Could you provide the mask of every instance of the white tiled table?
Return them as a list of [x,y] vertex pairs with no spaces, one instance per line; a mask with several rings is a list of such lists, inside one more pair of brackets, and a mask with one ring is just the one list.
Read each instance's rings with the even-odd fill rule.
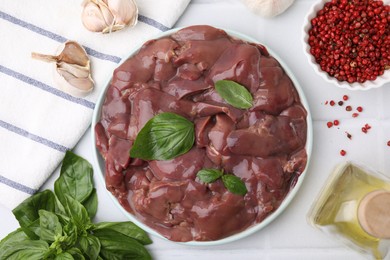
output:
[[[309,226],[306,220],[306,216],[311,204],[328,175],[339,162],[350,160],[365,164],[390,176],[390,148],[386,144],[390,137],[390,83],[379,89],[367,91],[349,91],[341,89],[323,81],[309,66],[303,53],[301,40],[303,19],[313,2],[309,0],[297,0],[287,12],[273,19],[263,19],[251,13],[237,0],[193,0],[183,16],[177,23],[177,27],[199,24],[207,24],[240,32],[256,39],[273,49],[288,65],[299,81],[308,99],[314,123],[314,142],[309,171],[299,192],[292,202],[282,214],[268,226],[250,237],[223,246],[205,247],[191,247],[179,245],[152,236],[153,243],[149,248],[154,258],[159,260],[190,259],[273,259],[325,259],[364,259],[363,257],[339,244],[334,240]],[[113,204],[100,180],[95,173],[95,185],[98,191],[99,201],[99,209],[95,221],[125,221],[125,216]],[[349,104],[355,107],[359,105],[365,109],[358,118],[353,118],[345,111],[345,107],[323,105],[328,100],[340,100],[345,93],[350,97]],[[0,207],[0,239],[16,228],[18,224],[9,210]],[[75,148],[75,152],[96,165],[92,157],[92,143],[90,129]],[[43,187],[52,189],[54,180],[58,177],[58,169]],[[337,118],[340,122],[339,127],[327,128],[326,122]],[[363,134],[360,129],[365,123],[369,123],[372,127],[367,134]],[[340,148],[347,150],[347,156],[343,157],[339,155]],[[346,136],[345,130],[354,135],[351,141]]]

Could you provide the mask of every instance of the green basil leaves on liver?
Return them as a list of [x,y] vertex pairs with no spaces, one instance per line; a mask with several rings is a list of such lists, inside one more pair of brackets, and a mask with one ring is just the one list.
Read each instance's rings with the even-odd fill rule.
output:
[[224,172],[218,169],[205,168],[207,169],[205,169],[200,170],[197,174],[197,176],[202,182],[207,183],[211,183],[216,181],[221,178],[224,185],[227,190],[234,194],[240,195],[243,196],[247,193],[247,189],[244,182],[238,177],[232,174],[224,174]]
[[227,174],[222,176],[222,180],[224,184],[225,187],[231,192],[235,194],[243,196],[247,193],[247,189],[244,182],[238,177],[234,175],[230,174]]
[[201,169],[197,174],[197,176],[202,182],[207,183],[211,183],[222,177],[223,173],[221,170],[215,169]]
[[248,109],[252,107],[253,103],[253,98],[250,92],[243,86],[233,81],[229,80],[220,80],[216,82],[215,83],[215,88],[219,95],[229,104],[236,108],[243,109]]
[[138,134],[130,151],[130,156],[133,158],[139,158],[145,160],[169,160],[186,153],[192,148],[195,140],[195,135],[194,124],[185,118],[173,113],[165,112],[155,116],[147,122]]

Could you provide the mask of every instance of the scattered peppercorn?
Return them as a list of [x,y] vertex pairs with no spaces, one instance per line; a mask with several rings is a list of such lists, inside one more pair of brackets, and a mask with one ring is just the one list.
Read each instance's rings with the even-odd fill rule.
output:
[[364,128],[365,127],[367,129],[371,129],[371,126],[369,124],[365,124]]
[[359,114],[357,113],[353,113],[352,116],[353,117],[355,118],[359,116]]
[[362,129],[361,129],[363,133],[367,133],[368,129],[366,127],[362,127]]
[[330,128],[333,126],[333,123],[329,121],[328,123],[327,121],[327,127]]
[[344,95],[343,98],[344,101],[346,101],[350,98],[346,95]]
[[352,139],[352,135],[350,134],[351,133],[345,132],[347,136],[347,138],[351,140]]
[[346,109],[346,111],[352,111],[352,107],[351,106],[347,106]]
[[341,156],[345,156],[346,155],[346,151],[342,149],[341,151],[340,149],[340,154]]
[[359,112],[362,112],[363,110],[364,109],[360,106],[355,109]]
[[334,106],[335,105],[335,101],[331,100],[329,104],[331,105],[329,106]]
[[390,139],[387,143],[388,146],[390,146]]
[[337,126],[339,125],[339,121],[338,120],[334,120],[333,123],[336,127]]
[[338,104],[340,106],[341,106],[345,103],[343,101],[339,101]]

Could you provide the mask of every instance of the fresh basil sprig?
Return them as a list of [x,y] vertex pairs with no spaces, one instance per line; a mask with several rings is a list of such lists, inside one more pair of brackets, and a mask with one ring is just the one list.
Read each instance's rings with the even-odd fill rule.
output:
[[201,169],[197,174],[197,176],[202,182],[207,183],[211,183],[221,178],[224,185],[227,189],[229,191],[232,193],[244,196],[247,192],[247,189],[244,182],[238,177],[232,174],[224,174],[224,172],[220,170],[216,169]]
[[243,109],[248,109],[252,107],[253,103],[253,98],[250,92],[243,86],[233,81],[229,80],[220,80],[216,82],[215,83],[215,88],[219,95],[229,104],[236,108]]
[[152,259],[145,246],[152,242],[144,231],[131,222],[105,222],[94,224],[91,220],[96,213],[98,201],[95,188],[93,186],[92,167],[86,160],[68,151],[65,156],[61,169],[60,176],[55,183],[55,193],[49,190],[37,193],[24,201],[12,211],[22,227],[0,240],[0,260],[7,259],[62,259],[66,260],[73,259],[141,259]]
[[135,158],[139,158],[145,160],[170,160],[189,151],[193,146],[195,139],[195,135],[194,124],[185,118],[173,113],[165,112],[155,116],[147,122],[138,134],[130,151],[130,157]]

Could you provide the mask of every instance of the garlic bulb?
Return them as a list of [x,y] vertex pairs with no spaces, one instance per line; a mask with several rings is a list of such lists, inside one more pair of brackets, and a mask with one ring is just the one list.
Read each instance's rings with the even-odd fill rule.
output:
[[291,6],[294,1],[295,0],[242,0],[244,3],[251,10],[256,14],[268,18],[276,16],[284,12],[287,8]]
[[82,21],[84,26],[89,30],[95,32],[109,33],[120,30],[128,26],[132,27],[137,23],[138,19],[138,8],[134,0],[84,0],[83,4]]
[[92,80],[90,66],[90,61],[83,47],[76,42],[72,41],[66,41],[61,47],[57,56],[36,53],[32,53],[33,58],[42,60],[48,62],[55,62],[54,71],[54,78],[56,82],[63,91],[77,97],[84,97],[90,92],[91,92],[94,86],[94,81]]

